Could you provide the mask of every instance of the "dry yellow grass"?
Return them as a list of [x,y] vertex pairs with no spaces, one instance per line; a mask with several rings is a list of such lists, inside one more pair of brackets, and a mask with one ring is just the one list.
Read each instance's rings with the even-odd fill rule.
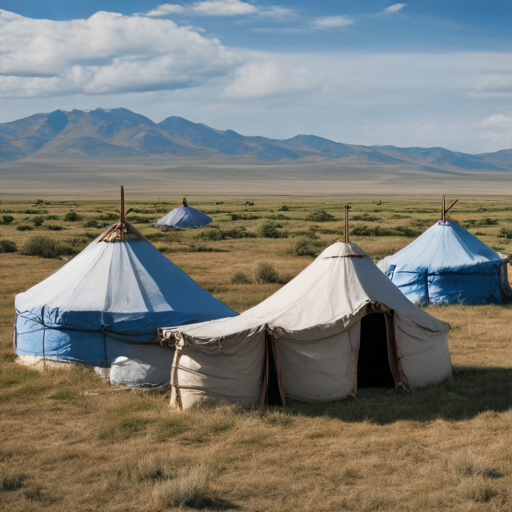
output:
[[[17,254],[0,254],[1,275],[0,462],[0,509],[12,511],[144,511],[202,509],[210,510],[285,511],[335,510],[366,511],[509,511],[512,507],[512,357],[511,338],[512,310],[509,305],[428,308],[430,313],[451,323],[450,343],[455,379],[408,395],[369,397],[318,406],[294,403],[287,409],[245,410],[235,406],[171,412],[166,393],[117,390],[109,387],[89,370],[78,366],[69,371],[49,370],[41,373],[15,364],[11,346],[14,297],[63,264],[63,260],[30,257]],[[231,221],[230,211],[264,217],[282,214],[290,218],[277,220],[289,238],[270,239],[248,238],[212,241],[196,238],[211,228],[164,235],[153,243],[167,252],[169,258],[219,298],[241,312],[278,290],[280,284],[232,284],[231,278],[238,269],[251,274],[259,260],[273,261],[281,274],[294,276],[313,259],[291,255],[289,249],[296,240],[306,238],[321,247],[337,239],[340,222],[314,223],[304,220],[308,213],[321,208],[341,219],[341,201],[312,199],[255,199],[255,206],[244,205],[246,197],[216,205],[211,200],[191,205],[214,212],[215,225],[225,231],[240,225],[254,233],[264,219]],[[20,247],[29,236],[43,233],[79,249],[86,243],[83,232],[99,233],[100,229],[84,228],[84,222],[117,209],[114,201],[73,203],[56,202],[42,206],[49,214],[61,217],[72,208],[84,217],[79,223],[49,220],[31,231],[17,231],[18,224],[30,224],[34,214],[12,213],[14,224],[0,226],[0,240],[15,240]],[[387,197],[380,206],[371,197],[353,202],[352,216],[368,211],[378,221],[353,221],[352,225],[406,226],[423,231],[422,221],[437,219],[438,199]],[[500,228],[512,226],[512,210],[507,199],[464,199],[453,215],[461,223],[491,217],[499,223],[469,228],[489,244],[512,253],[512,241],[498,236]],[[379,257],[397,251],[413,239],[401,237],[353,238],[372,256]],[[37,208],[32,203],[2,201],[0,209],[20,211]],[[313,226],[318,226],[315,238],[292,236]],[[146,236],[159,233],[147,223],[135,223]],[[128,204],[136,208],[154,210],[155,203]],[[46,230],[48,224],[64,225],[65,231]],[[285,201],[290,211],[277,211]],[[162,215],[133,213],[154,218]],[[158,203],[157,208],[175,207]]]

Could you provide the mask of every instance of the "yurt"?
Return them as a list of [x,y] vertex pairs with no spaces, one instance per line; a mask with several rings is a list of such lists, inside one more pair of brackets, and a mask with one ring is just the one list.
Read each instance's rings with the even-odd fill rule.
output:
[[207,225],[213,222],[211,218],[198,210],[188,206],[186,198],[183,198],[183,206],[178,207],[173,210],[155,223],[155,226],[182,228],[195,228]]
[[503,297],[510,297],[512,293],[508,283],[506,255],[500,255],[454,221],[446,219],[445,215],[447,211],[443,197],[442,219],[437,222],[413,242],[400,251],[380,261],[377,265],[412,302],[425,305],[456,304],[478,304],[501,303]]
[[403,390],[438,382],[450,376],[452,370],[447,341],[449,325],[433,317],[410,302],[376,266],[361,248],[353,243],[337,242],[326,249],[300,274],[265,301],[236,317],[177,327],[158,329],[161,341],[176,347],[171,378],[172,393],[171,406],[186,408],[197,402],[206,401],[237,402],[245,404],[269,403],[285,405],[288,398],[308,402],[326,402],[357,395],[358,389],[371,387],[394,388]]
[[104,375],[114,382],[137,386],[164,384],[169,382],[173,351],[154,343],[158,326],[187,324],[238,315],[232,309],[215,298],[166,258],[140,233],[124,219],[124,201],[122,197],[120,219],[69,262],[31,289],[16,296],[15,307],[17,313],[14,337],[15,349],[20,358],[30,361],[46,360],[81,363],[99,368]]

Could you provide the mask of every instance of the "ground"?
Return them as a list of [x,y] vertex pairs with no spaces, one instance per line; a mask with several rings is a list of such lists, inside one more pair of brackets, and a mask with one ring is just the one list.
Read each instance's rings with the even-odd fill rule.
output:
[[[57,241],[54,259],[23,255],[18,252],[0,254],[1,282],[0,336],[0,509],[11,511],[145,511],[200,509],[206,510],[291,511],[410,511],[441,510],[510,511],[512,507],[512,354],[510,329],[512,306],[462,306],[427,308],[429,313],[451,324],[449,343],[454,370],[454,379],[405,395],[371,396],[324,405],[293,403],[286,409],[244,410],[235,406],[179,411],[170,410],[168,393],[129,391],[108,386],[88,369],[78,366],[71,369],[38,371],[19,365],[12,350],[13,296],[31,287],[60,266],[111,223],[118,205],[113,201],[9,199],[0,202],[0,242],[11,239],[23,253],[26,240],[40,234]],[[169,258],[215,296],[240,312],[262,301],[309,264],[319,251],[342,236],[343,197],[242,197],[238,196],[188,202],[212,216],[214,225],[196,230],[161,233],[149,223],[180,203],[127,200],[128,218]],[[391,196],[377,198],[360,196],[352,199],[351,228],[361,235],[350,236],[375,260],[401,249],[439,218],[440,198]],[[509,197],[463,197],[450,215],[499,252],[512,253],[512,208]],[[258,264],[263,261],[273,264],[279,275],[275,283],[258,282]],[[262,238],[259,228],[269,217],[276,225],[279,238]],[[322,209],[335,218],[327,221],[307,220],[308,215]],[[63,220],[72,209],[79,215],[76,221]]]

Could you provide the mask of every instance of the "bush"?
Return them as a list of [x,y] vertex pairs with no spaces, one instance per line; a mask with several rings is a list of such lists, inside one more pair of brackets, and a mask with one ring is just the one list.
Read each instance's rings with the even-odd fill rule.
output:
[[59,220],[59,216],[57,215],[48,215],[46,218],[46,220]]
[[398,236],[415,237],[420,235],[421,233],[408,227],[399,226],[392,228],[383,228],[379,226],[373,227],[367,225],[355,226],[351,231],[351,234],[357,236],[373,236],[377,237],[382,236]]
[[250,275],[244,271],[236,271],[231,280],[232,284],[248,284],[252,282]]
[[376,216],[372,216],[367,213],[365,213],[358,215],[354,215],[351,220],[358,221],[375,222],[380,220],[380,218]]
[[118,214],[110,213],[99,216],[98,215],[98,220],[109,221],[114,221],[120,219]]
[[222,240],[224,239],[224,235],[222,231],[221,230],[217,228],[213,228],[205,231],[201,233],[198,237],[209,241],[217,241]]
[[235,213],[231,213],[231,218],[233,221],[244,220],[255,220],[260,219],[260,217],[256,215],[250,215]]
[[279,238],[281,235],[277,228],[279,228],[277,224],[270,220],[266,220],[261,224],[259,228],[259,232],[262,237],[269,238]]
[[93,219],[92,220],[86,221],[83,225],[84,228],[95,228],[99,227],[99,224],[97,220]]
[[9,224],[13,222],[14,221],[14,217],[10,215],[3,215],[2,218],[2,223],[5,224]]
[[500,229],[499,236],[508,239],[512,239],[512,228],[505,228],[505,227]]
[[27,209],[22,212],[22,213],[29,214],[38,214],[40,215],[49,213],[46,211],[48,210],[41,210]]
[[27,224],[22,224],[18,226],[17,227],[16,229],[20,231],[26,231],[33,230],[33,227]]
[[44,221],[44,218],[40,216],[39,216],[32,218],[33,224],[37,227],[38,227],[42,225]]
[[284,205],[280,207],[278,211],[289,211],[289,207],[286,205]]
[[64,221],[73,222],[74,222],[78,221],[82,219],[82,217],[78,215],[75,211],[71,211],[64,215]]
[[58,243],[50,237],[40,235],[29,238],[24,244],[20,252],[22,255],[35,256],[45,258],[56,258],[62,255],[72,255],[77,254],[75,250],[67,245]]
[[298,256],[316,256],[317,252],[315,248],[312,243],[308,240],[304,239],[300,239],[291,247],[290,252],[291,253]]
[[266,261],[261,261],[257,266],[255,270],[255,278],[256,282],[263,284],[272,283],[276,283],[280,282],[280,276],[274,264]]
[[47,224],[46,229],[54,231],[59,231],[64,229],[63,226],[57,225],[48,225]]
[[37,199],[35,204],[37,205],[44,204],[44,201],[40,199]]
[[0,253],[13,253],[18,251],[17,246],[15,242],[14,241],[6,240],[0,240]]
[[25,255],[32,256],[36,256],[44,258],[54,258],[59,255],[58,250],[57,243],[52,238],[45,236],[35,236],[28,239],[24,244],[20,252]]
[[484,226],[489,226],[498,225],[498,219],[491,218],[487,217],[484,217],[484,218],[480,220],[477,224],[477,225]]
[[314,212],[313,212],[306,217],[306,221],[307,220],[315,222],[324,222],[333,221],[337,219],[332,215],[323,210],[318,210]]

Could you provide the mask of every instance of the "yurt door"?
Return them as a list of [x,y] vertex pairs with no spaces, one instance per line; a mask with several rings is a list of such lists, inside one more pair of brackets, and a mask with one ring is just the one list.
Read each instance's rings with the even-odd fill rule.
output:
[[377,387],[386,388],[394,388],[395,382],[390,367],[388,352],[388,342],[386,318],[384,313],[380,313],[372,312],[362,317],[361,322],[360,340],[357,369],[357,388],[364,388]]

